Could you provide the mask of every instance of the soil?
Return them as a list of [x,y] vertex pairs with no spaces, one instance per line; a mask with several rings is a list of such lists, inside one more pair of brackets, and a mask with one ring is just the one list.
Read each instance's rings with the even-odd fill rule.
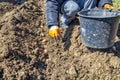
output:
[[[46,25],[45,8],[45,0],[29,0],[22,3],[23,4],[16,5],[10,2],[0,2],[0,80],[119,80],[120,78],[120,33],[119,35],[120,30],[119,28],[118,33],[115,39],[115,44],[112,48],[101,50],[89,48],[82,44],[80,30],[79,22],[77,19],[72,22],[70,26],[70,28],[66,29],[60,28],[62,29],[62,33],[63,39],[59,41],[50,38],[48,34],[48,29]],[[11,1],[13,0],[8,0]]]

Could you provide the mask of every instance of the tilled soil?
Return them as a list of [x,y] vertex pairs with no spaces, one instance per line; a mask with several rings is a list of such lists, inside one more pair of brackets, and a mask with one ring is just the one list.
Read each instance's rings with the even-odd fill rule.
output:
[[[120,37],[119,32],[115,40],[115,44],[112,48],[103,50],[100,50],[88,48],[83,45],[81,39],[80,28],[79,24],[75,24],[80,22],[77,19],[73,21],[69,29],[62,29],[62,34],[63,38],[64,39],[57,42],[53,39],[50,39],[46,25],[45,12],[45,1],[43,0],[30,0],[25,2],[20,5],[15,5],[11,3],[7,2],[1,2],[0,5],[0,79],[3,80],[119,80],[120,78]],[[117,31],[120,32],[120,30]]]

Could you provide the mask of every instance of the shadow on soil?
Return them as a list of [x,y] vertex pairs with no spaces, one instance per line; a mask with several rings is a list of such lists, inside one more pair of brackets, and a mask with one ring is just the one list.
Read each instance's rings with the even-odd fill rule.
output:
[[0,80],[2,80],[3,74],[3,70],[0,66]]
[[19,5],[25,2],[27,0],[0,0],[0,2],[7,2],[11,3],[15,5]]
[[99,51],[105,53],[107,52],[108,54],[112,54],[112,53],[116,56],[120,58],[120,41],[118,42],[116,42],[113,47],[108,48],[104,49],[100,49],[88,48],[88,50],[92,52]]
[[74,21],[71,22],[69,28],[66,29],[63,39],[63,42],[65,42],[64,45],[64,50],[68,50],[69,49],[71,45],[71,40],[70,42],[71,35],[73,31],[73,29],[75,25],[79,25],[79,19],[77,18],[75,18]]

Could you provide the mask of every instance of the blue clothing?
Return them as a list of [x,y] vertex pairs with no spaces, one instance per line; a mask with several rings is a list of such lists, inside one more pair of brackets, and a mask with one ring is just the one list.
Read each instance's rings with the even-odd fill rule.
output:
[[46,3],[46,15],[48,28],[50,28],[50,26],[55,25],[55,26],[59,26],[59,13],[62,13],[61,19],[63,24],[69,24],[70,22],[70,21],[74,19],[77,12],[83,9],[90,9],[96,7],[103,8],[104,4],[109,3],[107,4],[112,4],[112,0],[47,0]]

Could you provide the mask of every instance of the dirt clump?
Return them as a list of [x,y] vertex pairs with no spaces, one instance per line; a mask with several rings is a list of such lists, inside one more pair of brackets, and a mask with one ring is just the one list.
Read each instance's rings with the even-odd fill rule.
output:
[[20,5],[15,5],[8,2],[1,2],[0,5],[0,58],[0,79],[5,80],[58,80],[119,80],[120,78],[120,46],[120,40],[118,35],[116,38],[116,42],[113,48],[108,49],[104,50],[99,50],[88,48],[82,44],[80,30],[80,26],[75,24],[75,23],[79,23],[77,20],[73,21],[73,22],[68,29],[62,29],[62,34],[63,38],[64,39],[57,42],[49,37],[48,32],[48,30],[46,26],[45,9],[45,1],[43,0],[30,0],[26,1]]
[[[39,26],[43,26],[45,25],[45,21],[40,21],[45,18],[41,9],[41,1],[35,1],[33,2],[32,0],[27,2],[19,6],[14,7],[12,10],[3,13],[1,17],[0,24],[0,54],[1,74],[1,78],[6,80],[10,79],[9,80],[17,79],[19,80],[23,79],[24,80],[29,79],[27,80],[34,79],[41,79],[45,77],[44,73],[43,73],[46,68],[45,60],[47,59],[47,55],[48,54],[44,53],[44,48],[45,50],[43,43],[40,41],[46,37],[44,37],[40,38],[40,34],[43,33],[44,29],[41,27]],[[9,7],[9,3],[7,3],[8,5]],[[4,9],[6,9],[5,7]]]
[[12,10],[16,7],[15,5],[3,2],[1,3],[0,4],[0,17],[4,15],[6,12],[10,12]]

